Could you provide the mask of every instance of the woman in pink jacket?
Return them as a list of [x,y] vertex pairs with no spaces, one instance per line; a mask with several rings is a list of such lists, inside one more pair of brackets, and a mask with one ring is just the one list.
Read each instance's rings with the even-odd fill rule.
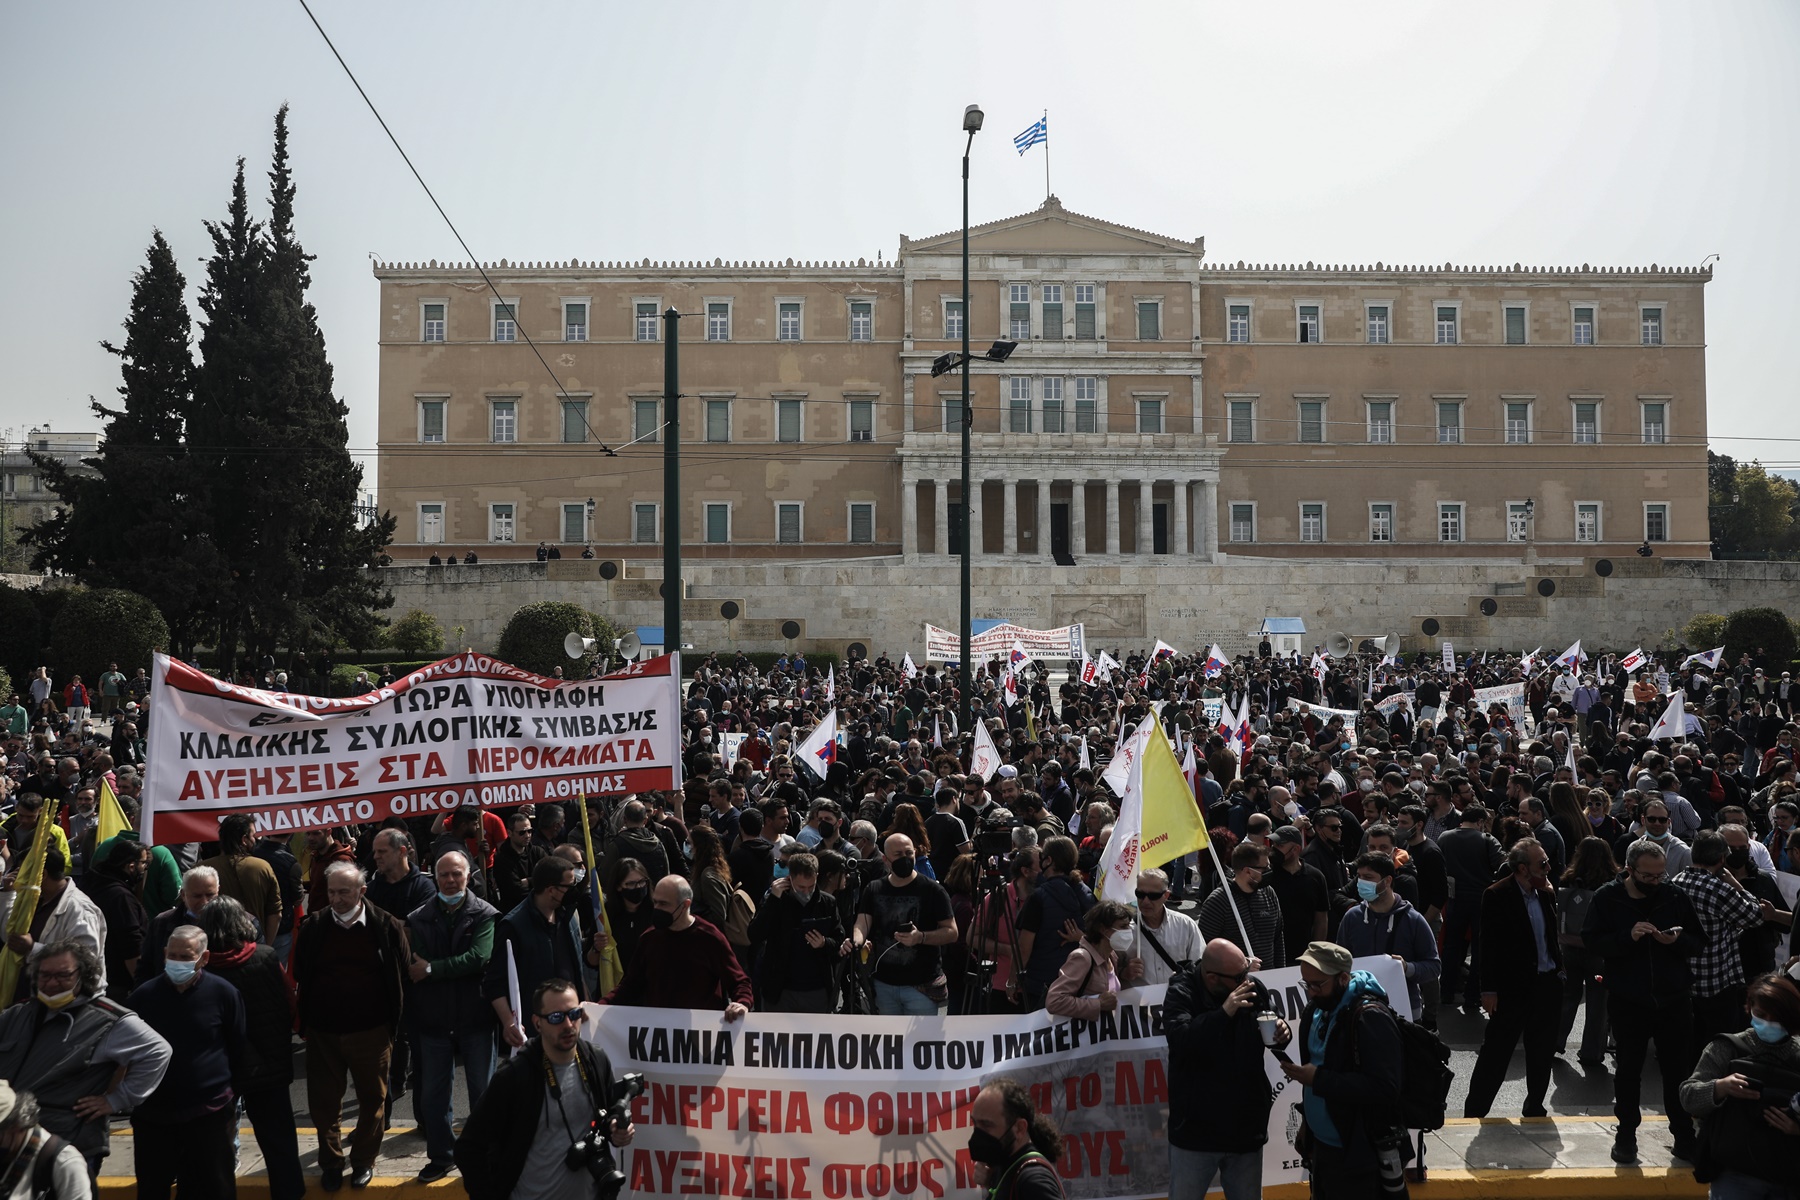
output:
[[1045,1008],[1054,1015],[1092,1020],[1117,1008],[1122,975],[1121,948],[1131,946],[1133,933],[1133,913],[1126,905],[1111,901],[1103,901],[1094,905],[1087,914],[1082,941],[1070,951],[1057,980],[1048,989]]

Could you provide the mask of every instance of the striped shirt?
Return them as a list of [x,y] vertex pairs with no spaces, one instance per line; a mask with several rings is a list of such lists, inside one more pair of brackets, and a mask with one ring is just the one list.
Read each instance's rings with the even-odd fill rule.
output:
[[[1262,970],[1287,966],[1282,914],[1279,899],[1272,888],[1260,887],[1247,894],[1235,888],[1229,900],[1223,888],[1216,888],[1202,901],[1198,921],[1204,939],[1224,938],[1236,945],[1247,954],[1260,959]],[[1236,919],[1232,915],[1232,900],[1251,939],[1252,947],[1245,947]]]

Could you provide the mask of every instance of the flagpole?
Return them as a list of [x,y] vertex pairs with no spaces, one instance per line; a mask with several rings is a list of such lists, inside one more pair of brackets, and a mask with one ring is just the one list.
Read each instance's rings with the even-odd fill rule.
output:
[[1246,957],[1254,956],[1253,947],[1234,897],[1231,893],[1235,885],[1231,879],[1226,876],[1225,869],[1217,851],[1216,842],[1209,836],[1207,840],[1207,846],[1220,876],[1222,890],[1227,894],[1228,902],[1242,938]]
[[1051,197],[1050,176],[1050,166],[1047,130],[1047,108],[1043,111],[1045,156],[1046,176],[1046,201]]

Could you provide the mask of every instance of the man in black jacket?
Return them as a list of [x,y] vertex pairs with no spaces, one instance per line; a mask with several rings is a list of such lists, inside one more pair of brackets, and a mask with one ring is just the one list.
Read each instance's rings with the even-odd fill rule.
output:
[[[547,978],[534,992],[532,1021],[537,1035],[497,1071],[480,1102],[476,1103],[455,1146],[455,1160],[472,1200],[505,1200],[514,1195],[562,1195],[568,1193],[566,1152],[585,1133],[596,1113],[612,1102],[614,1085],[610,1062],[602,1050],[580,1038],[580,1026],[586,1015],[571,982]],[[636,1129],[629,1123],[610,1132],[611,1144],[623,1147],[632,1140]]]
[[514,813],[508,819],[509,838],[496,850],[492,874],[499,913],[509,912],[530,895],[531,874],[537,863],[549,856],[551,850],[532,842],[532,819],[523,813]]
[[787,856],[788,876],[775,881],[766,900],[758,909],[748,928],[752,945],[764,947],[759,979],[764,1011],[788,1013],[831,1013],[836,994],[834,967],[838,959],[847,953],[848,946],[835,899],[818,890],[818,865],[815,855],[801,852]]
[[[1262,1156],[1273,1099],[1265,1071],[1265,1049],[1257,1021],[1266,1004],[1267,990],[1251,976],[1243,951],[1226,939],[1215,939],[1206,945],[1199,962],[1174,977],[1169,984],[1162,1017],[1169,1046],[1170,1116],[1170,1200],[1201,1200],[1217,1175],[1227,1200],[1255,1200],[1262,1195]],[[1285,1047],[1292,1037],[1286,1023],[1277,1018],[1277,1046]],[[1235,1097],[1229,1106],[1217,1103],[1221,1096]]]
[[455,1060],[461,1054],[471,1106],[479,1103],[494,1071],[496,1015],[481,993],[482,977],[492,956],[497,911],[467,888],[471,864],[467,853],[450,849],[435,863],[436,895],[410,913],[407,920],[411,953],[409,971],[412,987],[407,1009],[414,1056],[419,1066],[420,1082],[414,1093],[414,1113],[426,1136],[428,1160],[416,1178],[427,1184],[447,1175],[453,1161],[452,1094]]
[[1478,938],[1481,1005],[1490,1018],[1472,1076],[1464,1116],[1478,1119],[1488,1114],[1522,1034],[1526,1045],[1527,1092],[1521,1115],[1536,1118],[1547,1115],[1544,1105],[1560,1026],[1563,974],[1554,894],[1549,881],[1552,861],[1542,844],[1530,837],[1520,839],[1507,855],[1513,873],[1488,888],[1482,898]]
[[571,979],[585,997],[583,966],[586,954],[576,922],[563,908],[563,899],[574,886],[574,865],[554,854],[537,864],[532,875],[532,896],[496,920],[493,952],[482,979],[481,993],[497,1014],[503,1038],[511,1046],[523,1046],[528,1036],[524,1026],[525,1013],[515,1014],[509,997],[508,947],[516,964],[520,1002],[546,978]]
[[[1402,1048],[1396,1019],[1386,1007],[1387,997],[1379,983],[1367,971],[1353,970],[1351,951],[1333,943],[1315,941],[1299,959],[1302,981],[1310,1002],[1304,1017],[1300,1039],[1302,1063],[1282,1063],[1283,1074],[1304,1086],[1302,1146],[1311,1171],[1312,1196],[1374,1200],[1381,1194],[1380,1165],[1376,1143],[1392,1134],[1399,1123],[1402,1076]],[[1400,1130],[1398,1151],[1403,1158],[1411,1155],[1407,1137]]]
[[1667,882],[1666,854],[1653,840],[1641,839],[1627,849],[1625,873],[1596,890],[1581,934],[1587,951],[1603,959],[1608,998],[1608,1018],[1616,1041],[1615,1112],[1619,1125],[1611,1155],[1615,1163],[1635,1163],[1642,1075],[1648,1044],[1654,1039],[1663,1085],[1664,1100],[1676,1155],[1692,1162],[1695,1150],[1693,1121],[1680,1102],[1680,1086],[1692,1070],[1698,1054],[1693,1042],[1690,958],[1703,947],[1698,915],[1681,889]]

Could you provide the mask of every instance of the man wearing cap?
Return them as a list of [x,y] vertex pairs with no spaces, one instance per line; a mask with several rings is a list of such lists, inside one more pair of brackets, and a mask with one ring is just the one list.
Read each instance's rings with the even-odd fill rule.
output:
[[[1312,942],[1298,960],[1308,1002],[1299,1039],[1301,1062],[1280,1064],[1284,1075],[1303,1086],[1303,1127],[1296,1143],[1311,1169],[1311,1195],[1318,1197],[1376,1197],[1381,1195],[1380,1166],[1374,1142],[1393,1132],[1399,1121],[1402,1082],[1402,1053],[1398,1027],[1383,989],[1370,972],[1353,969],[1350,950],[1330,942]],[[1401,1130],[1398,1150],[1403,1159],[1411,1156],[1410,1141]]]
[[40,1101],[28,1090],[13,1088],[6,1080],[0,1080],[0,1160],[8,1163],[8,1178],[18,1181],[6,1195],[57,1200],[86,1200],[94,1194],[83,1157],[74,1147],[39,1124]]
[[1324,939],[1327,935],[1331,900],[1330,892],[1324,876],[1317,867],[1302,858],[1302,833],[1291,824],[1274,830],[1270,840],[1271,869],[1267,873],[1266,882],[1278,899],[1282,915],[1284,943],[1290,961],[1295,961],[1310,942]]

